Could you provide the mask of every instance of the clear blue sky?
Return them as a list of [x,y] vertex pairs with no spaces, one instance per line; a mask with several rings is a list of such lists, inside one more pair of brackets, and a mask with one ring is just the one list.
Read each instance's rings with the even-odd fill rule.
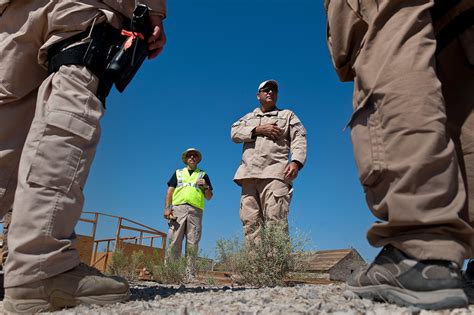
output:
[[[243,234],[239,217],[240,189],[232,180],[241,158],[241,145],[233,143],[229,137],[232,123],[258,105],[255,95],[259,83],[266,79],[277,79],[280,84],[278,107],[292,109],[302,121],[308,131],[308,157],[306,165],[295,182],[295,189],[290,212],[290,228],[300,230],[311,238],[310,249],[316,250],[355,247],[366,259],[371,260],[378,250],[370,247],[365,238],[367,229],[374,220],[366,206],[362,189],[359,184],[353,156],[349,130],[342,131],[351,114],[352,84],[340,83],[332,67],[325,40],[326,29],[322,0],[170,0],[165,25],[168,43],[162,55],[144,65],[132,83],[122,95],[114,90],[108,100],[106,114],[103,120],[103,134],[85,192],[86,198],[85,210],[110,213],[139,221],[166,232],[168,227],[162,216],[167,181],[175,169],[183,167],[180,157],[185,148],[195,147],[201,150],[203,157],[200,167],[207,171],[214,187],[214,198],[206,204],[203,222],[203,233],[200,245],[205,255],[214,256],[216,240]],[[115,231],[111,229],[107,233],[111,236]]]

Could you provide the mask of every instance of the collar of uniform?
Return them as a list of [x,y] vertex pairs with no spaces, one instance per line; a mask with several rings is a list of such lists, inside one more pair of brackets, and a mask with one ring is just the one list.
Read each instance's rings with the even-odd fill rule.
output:
[[263,113],[260,107],[257,107],[254,111],[255,115],[258,116],[278,116],[278,111],[279,113],[280,109],[276,107],[275,108],[273,111]]

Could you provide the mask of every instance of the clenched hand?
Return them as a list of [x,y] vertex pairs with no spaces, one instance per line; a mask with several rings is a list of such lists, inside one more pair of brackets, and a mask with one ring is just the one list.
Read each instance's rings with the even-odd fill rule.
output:
[[299,168],[296,162],[290,162],[286,167],[284,171],[284,175],[285,179],[290,181],[294,180],[297,176],[299,171]]
[[254,134],[257,136],[265,136],[273,140],[277,140],[281,138],[283,134],[283,130],[282,129],[278,127],[276,123],[272,123],[274,124],[264,124],[255,128]]
[[150,23],[153,30],[152,35],[148,39],[148,59],[152,59],[156,57],[160,54],[163,49],[166,42],[166,36],[164,31],[163,20],[162,16],[156,15],[150,15]]

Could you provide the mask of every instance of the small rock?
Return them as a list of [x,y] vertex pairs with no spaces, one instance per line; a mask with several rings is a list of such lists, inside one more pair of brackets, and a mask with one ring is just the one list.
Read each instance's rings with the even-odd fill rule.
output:
[[347,299],[347,300],[358,299],[359,299],[358,295],[351,291],[347,290],[346,289],[343,293],[343,297]]

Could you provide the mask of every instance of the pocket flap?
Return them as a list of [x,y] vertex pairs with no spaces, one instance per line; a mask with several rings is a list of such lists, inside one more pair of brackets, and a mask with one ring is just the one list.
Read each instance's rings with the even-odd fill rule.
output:
[[273,191],[273,195],[276,197],[282,197],[289,194],[290,190],[290,188],[288,187],[282,187]]
[[356,118],[359,112],[367,106],[368,102],[371,97],[373,93],[373,92],[372,88],[368,93],[357,106],[353,112],[350,118],[350,119],[346,125],[343,130],[345,131],[348,127],[352,127],[352,125]]
[[83,120],[74,116],[75,115],[64,112],[54,111],[49,113],[46,119],[47,124],[70,132],[85,139],[89,141],[91,140],[95,131],[95,127]]

